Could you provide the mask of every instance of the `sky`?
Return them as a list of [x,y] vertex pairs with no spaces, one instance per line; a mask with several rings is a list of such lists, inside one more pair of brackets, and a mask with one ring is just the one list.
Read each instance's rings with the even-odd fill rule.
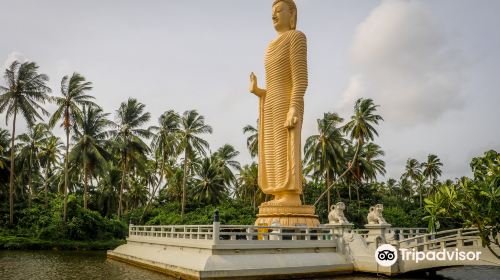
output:
[[[470,176],[470,160],[490,149],[500,151],[500,16],[500,1],[494,0],[355,0],[296,0],[298,11],[297,29],[305,32],[308,42],[309,85],[305,97],[305,109],[302,139],[317,133],[316,120],[326,112],[338,112],[346,121],[350,118],[355,100],[361,97],[373,99],[384,120],[377,128],[379,135],[374,141],[385,151],[386,177],[399,178],[409,157],[425,162],[429,153],[438,155],[444,164],[442,179]],[[161,113],[172,109],[182,114],[186,110],[196,109],[214,129],[213,134],[206,137],[213,151],[227,142],[240,151],[239,161],[245,164],[251,162],[242,128],[248,124],[255,125],[258,114],[258,98],[248,92],[250,72],[255,72],[262,87],[264,79],[264,54],[268,43],[276,36],[271,19],[271,0],[115,1],[74,1],[0,0],[1,14],[0,65],[4,69],[13,61],[35,61],[40,67],[40,72],[49,75],[53,95],[59,95],[61,77],[77,72],[93,83],[92,94],[103,108],[113,116],[120,103],[132,97],[145,104],[152,116],[151,125],[156,124]],[[26,131],[25,120],[19,119],[17,126],[20,133]],[[0,126],[6,129],[5,114],[0,114]],[[54,105],[47,105],[49,111],[54,112]]]

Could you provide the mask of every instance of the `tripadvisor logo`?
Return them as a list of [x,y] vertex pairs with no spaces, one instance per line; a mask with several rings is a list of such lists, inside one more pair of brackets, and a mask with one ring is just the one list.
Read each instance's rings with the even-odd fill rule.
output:
[[[457,247],[455,250],[449,251],[444,249],[437,251],[427,251],[429,252],[417,251],[414,249],[410,250],[403,248],[399,248],[402,261],[413,261],[417,263],[424,260],[431,261],[477,261],[480,259],[481,251],[474,252],[470,251],[469,252],[459,251]],[[375,260],[380,266],[389,267],[396,263],[398,256],[398,250],[393,246],[389,244],[383,244],[378,247],[375,252]]]
[[376,249],[375,254],[375,259],[377,263],[381,266],[388,267],[393,265],[397,261],[398,255],[397,249],[393,246],[389,244],[382,244]]

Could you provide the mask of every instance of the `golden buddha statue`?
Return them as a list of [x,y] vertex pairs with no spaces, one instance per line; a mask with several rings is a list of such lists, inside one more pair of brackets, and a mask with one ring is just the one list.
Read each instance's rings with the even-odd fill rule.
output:
[[[259,209],[259,218],[256,223],[266,223],[269,219],[279,217],[281,225],[292,225],[303,222],[309,225],[317,225],[319,222],[314,214],[314,206],[302,206],[300,198],[302,191],[301,140],[301,132],[304,108],[304,102],[303,98],[308,84],[307,63],[307,44],[305,35],[301,32],[296,30],[297,14],[297,9],[293,0],[275,0],[272,7],[272,19],[278,37],[269,43],[265,57],[266,83],[266,89],[258,88],[257,78],[253,72],[250,76],[250,91],[259,97],[259,139],[258,156],[259,160],[258,179],[259,186],[263,192],[274,196],[273,200],[263,203]],[[315,216],[315,221],[282,218],[283,211],[291,213],[295,211],[294,217]]]

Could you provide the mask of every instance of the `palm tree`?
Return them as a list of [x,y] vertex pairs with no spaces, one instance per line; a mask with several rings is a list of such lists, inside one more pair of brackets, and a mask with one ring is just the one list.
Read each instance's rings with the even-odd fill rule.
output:
[[116,202],[118,201],[116,189],[120,184],[122,176],[120,168],[117,166],[113,165],[113,162],[110,162],[107,169],[105,170],[105,174],[101,180],[98,183],[96,194],[97,194],[97,201],[98,207],[101,211],[107,217],[111,217],[112,214],[117,212],[117,207]]
[[196,171],[196,176],[194,179],[194,184],[193,195],[194,199],[200,202],[211,203],[209,204],[215,205],[219,204],[219,203],[229,196],[226,194],[228,193],[224,178],[219,165],[218,159],[212,156],[203,159],[200,166]]
[[110,133],[114,138],[115,148],[118,152],[120,156],[120,165],[122,173],[119,194],[118,213],[117,211],[118,219],[120,219],[122,212],[122,199],[124,187],[131,164],[142,165],[144,164],[146,159],[145,154],[149,152],[149,148],[142,138],[149,138],[151,134],[150,130],[142,128],[150,119],[150,112],[144,112],[145,105],[130,97],[127,102],[122,102],[117,112],[117,121],[113,124],[114,128]]
[[[151,200],[157,194],[158,186],[160,186],[160,180],[158,175],[156,171],[158,170],[158,164],[157,160],[147,158],[145,162],[144,167],[140,168],[138,164],[136,167],[135,174],[135,182],[139,182],[143,185],[147,192],[146,199],[143,203],[142,199],[140,205],[145,205],[148,201],[148,194]],[[141,219],[142,221],[142,216]]]
[[34,195],[33,179],[32,181],[33,174],[39,172],[40,165],[39,156],[43,142],[47,140],[51,135],[47,125],[43,123],[39,123],[29,128],[27,133],[24,133],[18,136],[18,139],[20,143],[19,152],[18,156],[23,166],[23,170],[27,171],[28,191],[28,207],[31,207],[32,196]]
[[229,144],[225,144],[216,151],[213,156],[216,164],[219,166],[221,175],[226,185],[229,187],[230,185],[235,183],[236,179],[233,173],[232,169],[239,171],[241,167],[240,163],[234,159],[239,155],[239,152],[235,150],[233,146]]
[[131,180],[131,184],[129,194],[128,192],[128,197],[131,210],[139,207],[147,202],[148,196],[148,189],[146,188],[146,184],[144,184],[144,180],[140,180],[140,178],[136,178],[133,180]]
[[[130,209],[135,209],[139,207],[144,206],[148,201],[148,197],[154,197],[158,183],[159,179],[156,171],[158,168],[158,161],[150,159],[146,159],[143,165],[136,165],[134,172],[131,172],[129,183],[129,188],[125,198],[126,205],[130,206]],[[140,220],[142,221],[142,216]]]
[[[311,170],[322,175],[324,179],[325,188],[329,187],[331,183],[331,179],[335,178],[335,173],[340,172],[344,152],[341,143],[345,141],[337,125],[344,120],[335,113],[325,113],[323,119],[318,119],[317,122],[318,135],[313,135],[307,138],[304,148],[305,160],[307,163],[307,170]],[[331,202],[330,192],[328,189],[327,194],[327,206],[330,210]],[[337,196],[337,200],[340,200],[340,193],[338,187],[336,188]]]
[[409,158],[406,163],[405,170],[405,171],[402,176],[403,176],[408,179],[409,179],[413,186],[412,185],[411,191],[411,195],[413,198],[413,188],[417,183],[418,177],[422,175],[421,168],[421,164],[415,159]]
[[89,175],[96,177],[96,172],[102,172],[105,168],[107,164],[108,153],[105,148],[106,141],[109,133],[105,130],[112,124],[107,118],[110,113],[104,113],[101,108],[94,106],[83,106],[81,119],[79,119],[74,127],[74,134],[72,139],[75,143],[69,155],[70,161],[75,163],[82,169],[79,169],[83,172],[84,196],[84,209],[87,209],[88,199],[88,181]]
[[180,120],[180,116],[174,110],[170,110],[163,113],[158,120],[160,126],[152,126],[153,136],[151,146],[155,156],[159,173],[159,179],[156,185],[153,189],[144,209],[140,220],[142,220],[157,191],[159,190],[165,176],[165,169],[167,168],[166,164],[177,155],[177,149],[179,142],[178,136]]
[[428,157],[427,162],[423,162],[422,165],[423,170],[423,174],[429,181],[429,190],[434,189],[432,188],[433,184],[433,181],[439,176],[441,176],[442,172],[441,168],[443,164],[440,160],[437,155],[431,154],[429,154]]
[[354,151],[354,147],[350,147],[347,154],[346,158],[351,160],[355,164],[351,164],[352,168],[348,177],[350,182],[354,182],[354,186],[356,191],[356,195],[358,204],[358,208],[360,208],[360,201],[359,190],[363,185],[363,181],[370,182],[376,181],[376,176],[379,174],[383,175],[386,172],[385,167],[385,162],[380,158],[385,154],[378,145],[372,142],[369,142],[362,145],[357,158],[355,161],[352,159],[353,155],[357,151]]
[[94,97],[86,93],[92,89],[92,83],[88,81],[81,75],[75,72],[71,77],[67,75],[62,78],[61,83],[61,91],[62,97],[55,97],[54,100],[58,107],[48,123],[53,127],[57,121],[61,120],[63,121],[61,125],[64,129],[66,134],[66,146],[64,168],[64,202],[63,219],[65,223],[67,220],[67,197],[69,182],[69,157],[70,135],[71,128],[79,121],[82,119],[82,111],[79,106],[98,106],[90,100],[95,98]]
[[199,137],[200,134],[212,133],[212,127],[206,124],[203,116],[198,114],[197,110],[191,110],[189,111],[185,111],[181,119],[181,127],[179,133],[178,132],[180,142],[179,145],[179,151],[184,153],[184,164],[183,170],[184,170],[182,186],[181,218],[183,218],[185,210],[186,192],[186,181],[188,177],[188,169],[189,161],[194,158],[196,153],[206,155],[206,149],[208,149],[209,145],[207,141]]
[[[354,108],[354,114],[349,122],[344,127],[344,131],[349,135],[351,139],[356,141],[356,148],[349,166],[359,167],[358,160],[359,160],[358,156],[364,143],[370,140],[374,140],[374,135],[379,135],[373,125],[384,119],[375,113],[378,106],[374,104],[372,99],[365,99],[361,98],[356,101]],[[360,170],[354,171],[359,183],[362,176]],[[360,207],[359,194],[359,187],[357,188],[358,204],[358,208]]]
[[389,178],[386,183],[386,187],[389,194],[389,195],[393,195],[398,183],[397,182],[394,178]]
[[170,164],[172,165],[167,165],[166,176],[167,180],[167,184],[166,188],[160,191],[164,196],[167,201],[182,201],[182,186],[184,175],[183,168],[175,164]]
[[159,171],[160,169],[160,184],[163,179],[163,175],[165,166],[169,159],[176,155],[179,140],[176,136],[179,131],[180,117],[175,111],[170,110],[163,113],[158,120],[159,124],[158,128],[154,126],[150,128],[153,132],[153,136],[151,145],[153,150],[155,151],[155,155],[156,159],[160,162]]
[[7,158],[5,155],[6,151],[7,153],[7,148],[9,144],[10,140],[10,135],[7,129],[0,128],[0,169],[2,169],[6,168],[7,164]]
[[[356,140],[356,146],[355,151],[345,170],[336,180],[340,179],[348,173],[352,171],[353,166],[356,166],[356,162],[358,159],[358,155],[363,144],[367,141],[374,139],[374,135],[379,136],[374,126],[384,119],[380,115],[376,114],[377,105],[375,105],[372,99],[365,99],[361,98],[356,101],[354,108],[354,114],[349,122],[343,127],[343,131],[350,136],[351,140]],[[318,198],[315,203],[315,206],[326,192],[325,190]],[[331,185],[326,189],[328,190],[334,185]]]
[[422,173],[418,176],[417,176],[415,181],[416,185],[416,189],[419,194],[419,204],[420,208],[423,208],[423,194],[425,190],[425,183],[426,179],[424,175]]
[[8,155],[8,148],[10,141],[10,132],[6,129],[0,128],[0,197],[7,196],[8,188],[7,190],[8,176],[9,178],[8,171],[9,162]]
[[412,185],[408,178],[404,177],[406,176],[401,176],[399,181],[397,185],[399,186],[399,192],[398,190],[399,196],[402,200],[407,200],[407,199],[412,197]]
[[[365,141],[370,140],[374,140],[374,135],[378,136],[378,132],[376,130],[373,125],[384,119],[379,115],[375,114],[376,108],[379,106],[374,104],[372,99],[365,99],[361,98],[356,101],[354,109],[354,114],[349,122],[343,128],[346,133],[348,133],[351,139],[356,140],[357,144],[357,148],[356,151],[359,152],[361,146]],[[357,160],[356,153],[352,161]]]
[[[256,128],[250,125],[248,125],[243,128],[243,133],[246,134],[250,134],[247,138],[247,147],[252,158],[254,158],[258,153],[258,128]],[[258,123],[257,121],[257,125],[258,127]]]
[[375,181],[378,174],[383,175],[386,173],[385,166],[385,162],[379,157],[384,157],[385,153],[380,147],[380,146],[372,142],[363,145],[363,146],[360,152],[359,161],[360,162],[359,166],[363,169],[362,173],[363,177],[366,181]]
[[0,86],[0,113],[6,112],[6,125],[12,115],[13,119],[12,124],[12,132],[10,152],[10,168],[9,191],[9,223],[13,225],[13,206],[14,202],[13,200],[15,151],[14,146],[16,122],[17,114],[20,113],[24,118],[29,126],[33,126],[37,119],[41,120],[43,119],[39,112],[48,116],[48,112],[39,105],[50,99],[47,94],[52,90],[46,84],[49,79],[47,75],[38,73],[38,66],[33,62],[18,63],[18,61],[14,61],[5,72],[4,76],[6,81],[6,86]]
[[236,190],[236,196],[245,201],[251,200],[254,211],[256,210],[256,205],[261,202],[264,201],[265,197],[264,193],[261,190],[258,185],[258,165],[254,162],[249,165],[245,165],[241,168],[240,173],[238,178],[238,182]]
[[41,145],[39,154],[40,160],[41,165],[44,169],[45,174],[44,179],[44,188],[45,208],[49,207],[48,206],[48,187],[50,179],[50,175],[52,172],[54,167],[60,162],[61,154],[60,152],[64,146],[58,137],[52,135],[44,140]]

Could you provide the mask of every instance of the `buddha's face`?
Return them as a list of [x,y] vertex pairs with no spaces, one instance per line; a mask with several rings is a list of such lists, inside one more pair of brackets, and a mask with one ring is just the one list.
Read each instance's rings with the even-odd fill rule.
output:
[[272,18],[275,30],[279,32],[283,32],[287,31],[291,29],[291,21],[292,15],[290,10],[287,4],[283,2],[279,2],[273,6],[272,11]]

